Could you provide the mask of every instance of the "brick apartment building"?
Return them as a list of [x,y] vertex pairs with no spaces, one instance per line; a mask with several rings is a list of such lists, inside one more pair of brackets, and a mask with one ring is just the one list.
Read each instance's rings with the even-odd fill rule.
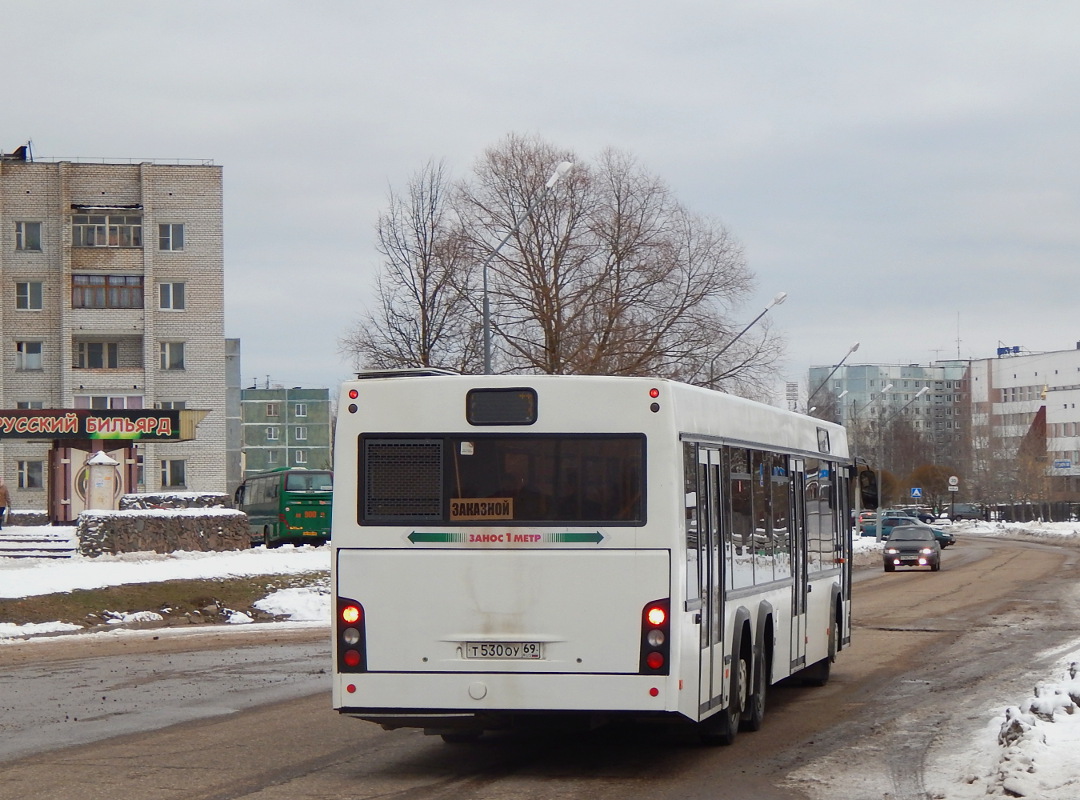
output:
[[[72,160],[36,161],[23,148],[0,158],[0,346],[0,409],[199,409],[207,412],[191,441],[137,444],[138,490],[226,491],[226,405],[222,169],[209,163],[94,163]],[[12,490],[14,508],[46,508],[50,442],[0,439],[0,472]]]
[[243,477],[269,470],[297,467],[311,469],[332,469],[332,417],[329,390],[324,388],[251,387],[241,391],[243,463]]

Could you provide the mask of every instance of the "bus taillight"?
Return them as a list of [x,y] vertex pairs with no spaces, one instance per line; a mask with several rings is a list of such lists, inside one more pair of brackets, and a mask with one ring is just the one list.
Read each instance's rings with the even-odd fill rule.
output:
[[347,625],[354,625],[361,620],[362,616],[361,608],[358,604],[350,603],[343,607],[341,613],[342,621]]
[[345,598],[338,598],[337,604],[336,637],[338,672],[366,672],[366,617],[362,605],[355,601]]
[[669,674],[670,632],[670,599],[662,599],[645,604],[642,614],[639,671],[643,674]]

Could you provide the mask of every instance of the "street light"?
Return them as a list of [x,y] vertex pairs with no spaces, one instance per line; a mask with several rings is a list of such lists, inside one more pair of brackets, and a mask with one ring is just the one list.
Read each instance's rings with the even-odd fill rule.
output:
[[858,350],[860,343],[856,341],[849,349],[845,355],[836,366],[835,365],[823,382],[810,394],[807,400],[807,406],[809,406],[811,401],[822,388],[824,388],[833,375],[851,354]]
[[735,336],[726,343],[721,349],[712,359],[709,366],[709,386],[714,382],[714,368],[717,360],[740,338],[755,324],[773,307],[781,304],[787,299],[787,293],[781,291],[775,295],[773,299],[768,303],[762,311]]
[[482,266],[483,318],[484,374],[492,374],[491,347],[491,326],[488,281],[488,268],[501,249],[518,230],[534,209],[544,200],[551,190],[573,167],[572,162],[564,161],[559,163],[539,194],[530,203],[523,214],[514,220],[510,229],[504,237],[489,253]]

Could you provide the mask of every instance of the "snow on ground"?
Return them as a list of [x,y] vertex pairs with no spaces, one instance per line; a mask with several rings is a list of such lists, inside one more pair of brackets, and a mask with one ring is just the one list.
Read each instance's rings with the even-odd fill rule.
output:
[[[944,761],[949,765],[966,765],[966,772],[939,777],[950,786],[943,796],[949,800],[972,800],[991,797],[1023,797],[1041,800],[1076,800],[1080,795],[1080,639],[1065,642],[1053,653],[1032,654],[1033,659],[1048,656],[1056,658],[1050,675],[1034,676],[1035,695],[1029,698],[1001,697],[1002,707],[991,709],[992,718],[983,728],[959,733],[953,741],[970,743],[965,747],[961,745]],[[942,520],[935,524],[956,534],[959,541],[966,535],[1010,537],[1020,535],[1051,540],[1080,539],[1080,522],[1050,523],[949,522]],[[855,553],[880,551],[883,546],[871,537],[855,537],[854,544]]]
[[[0,558],[0,598],[17,598],[127,584],[183,579],[210,579],[319,572],[330,573],[330,548],[306,545],[301,547],[263,548],[224,552],[178,552],[163,554],[149,552],[93,557],[75,556],[71,558]],[[318,621],[330,625],[330,598],[327,590],[308,588],[276,591],[255,605],[269,613],[288,616],[291,621]],[[27,636],[76,630],[82,627],[57,622],[32,625],[16,625],[0,621],[0,643]],[[117,623],[138,621],[139,615],[115,615],[111,621]],[[235,624],[253,621],[246,614],[235,614],[230,621]],[[64,529],[46,525],[41,532],[54,534]]]
[[[994,719],[981,730],[958,732],[957,741],[971,741],[968,751],[954,762],[972,765],[966,774],[951,776],[947,800],[972,800],[989,797],[1025,797],[1043,800],[1074,800],[1080,796],[1080,640],[1065,643],[1056,654],[1056,668],[1036,683],[1036,695],[1029,698],[1001,698],[1001,708],[993,709]],[[220,578],[330,571],[330,548],[305,546],[212,553],[139,553],[89,558],[78,556],[68,559],[0,559],[0,598],[14,598],[114,585],[181,579]],[[316,589],[287,589],[274,592],[258,604],[261,609],[299,622],[330,624],[330,597],[327,591]],[[957,535],[1004,536],[1023,534],[1051,539],[1080,537],[1080,523],[986,523],[964,522],[950,526]],[[0,621],[0,645],[44,633],[57,633],[78,627],[53,623],[22,627]],[[882,546],[871,537],[855,537],[854,547],[856,554],[878,552]],[[240,613],[230,621],[250,624],[251,619]],[[176,631],[179,636],[185,628],[154,630],[155,635]],[[130,616],[117,615],[117,622],[132,621]],[[284,623],[264,623],[267,630]]]

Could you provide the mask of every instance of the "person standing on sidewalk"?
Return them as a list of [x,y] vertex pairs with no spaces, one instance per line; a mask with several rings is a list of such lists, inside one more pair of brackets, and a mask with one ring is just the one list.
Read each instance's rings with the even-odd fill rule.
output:
[[9,491],[2,477],[0,477],[0,529],[2,529],[10,503],[10,496]]

